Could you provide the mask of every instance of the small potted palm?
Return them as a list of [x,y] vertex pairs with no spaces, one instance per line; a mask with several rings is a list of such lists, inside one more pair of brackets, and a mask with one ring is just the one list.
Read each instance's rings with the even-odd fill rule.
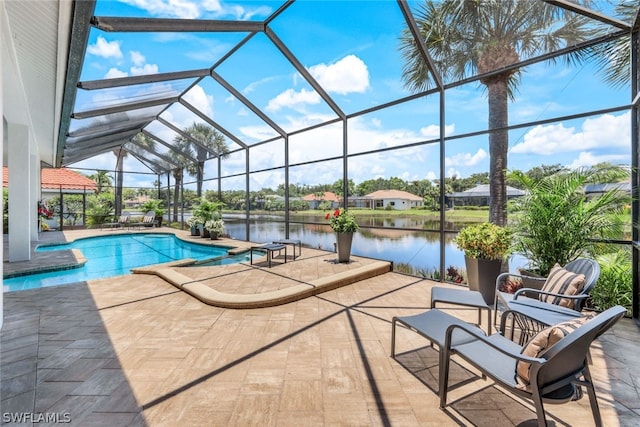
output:
[[224,222],[221,217],[217,217],[206,222],[205,227],[209,232],[212,240],[216,240],[222,235],[224,227]]
[[462,228],[454,240],[458,248],[464,251],[469,290],[479,291],[487,304],[493,304],[495,298],[496,280],[501,271],[503,261],[510,252],[512,240],[512,234],[509,229],[490,223],[480,223]]
[[190,228],[190,235],[193,236],[198,236],[200,235],[199,226],[202,222],[200,218],[196,215],[192,215],[187,221],[187,224]]

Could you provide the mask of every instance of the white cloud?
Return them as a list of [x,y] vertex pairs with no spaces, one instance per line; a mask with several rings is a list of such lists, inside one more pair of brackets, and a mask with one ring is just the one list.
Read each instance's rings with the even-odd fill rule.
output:
[[158,66],[155,64],[144,64],[144,66],[140,67],[133,66],[130,70],[132,75],[142,75],[157,74],[158,72]]
[[284,108],[289,108],[297,110],[304,110],[304,105],[311,104],[318,104],[321,100],[320,96],[315,92],[304,89],[298,92],[292,89],[288,89],[269,101],[266,110],[274,112]]
[[601,148],[621,147],[628,148],[630,144],[630,112],[616,116],[606,114],[592,118],[585,119],[580,132],[573,127],[566,127],[562,124],[540,125],[525,134],[522,142],[511,147],[511,153],[524,154],[553,155],[558,153],[578,151]]
[[[184,99],[188,102],[193,105],[206,115],[212,118],[214,117],[213,108],[214,99],[212,95],[207,95],[204,90],[200,85],[196,85],[185,95]],[[191,123],[181,123],[186,126],[192,125]]]
[[146,59],[144,55],[137,51],[130,51],[130,57],[132,62],[137,66],[142,66],[145,62]]
[[354,55],[349,55],[330,65],[322,64],[314,65],[309,68],[310,73],[327,92],[340,94],[344,95],[350,93],[364,93],[369,87],[369,73],[366,64],[359,58]]
[[600,163],[604,162],[608,162],[614,164],[629,164],[629,156],[620,154],[620,155],[615,154],[595,155],[591,152],[586,152],[580,152],[578,156],[572,163],[568,164],[568,168],[575,169],[580,167],[591,166]]
[[455,166],[473,166],[477,164],[486,158],[487,158],[487,152],[482,149],[478,149],[478,150],[475,154],[469,153],[459,153],[451,157],[445,157],[445,164],[450,167]]
[[201,18],[205,15],[214,17],[227,16],[240,20],[246,20],[250,19],[254,16],[267,16],[272,12],[272,8],[265,6],[245,7],[238,5],[226,5],[218,0],[205,0],[200,2],[196,2],[187,0],[120,0],[120,1],[147,11],[151,16],[172,17],[186,19],[192,19]]
[[91,54],[105,58],[112,58],[121,59],[123,55],[120,49],[121,41],[117,41],[108,42],[103,36],[98,36],[96,43],[88,46],[86,51]]
[[[420,134],[428,139],[436,139],[440,137],[440,127],[437,125],[430,125],[420,129]],[[445,125],[445,136],[449,136],[453,134],[455,130],[455,124]]]
[[129,73],[120,70],[114,67],[115,68],[110,68],[103,78],[107,79],[114,78],[127,77]]
[[193,2],[186,0],[120,0],[120,1],[147,11],[152,15],[157,16],[182,18],[183,19],[194,19],[200,17],[200,12],[198,6]]
[[457,177],[457,178],[461,178],[462,176],[459,171],[454,168],[449,168],[447,171],[446,176],[450,178]]

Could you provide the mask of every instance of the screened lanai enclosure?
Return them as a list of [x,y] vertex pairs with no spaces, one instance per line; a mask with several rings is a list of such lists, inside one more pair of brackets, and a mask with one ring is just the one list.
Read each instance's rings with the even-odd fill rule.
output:
[[[237,239],[256,241],[295,237],[307,245],[331,250],[334,243],[323,215],[306,211],[369,206],[372,215],[359,217],[361,229],[354,242],[354,254],[385,258],[445,281],[447,268],[460,264],[461,255],[454,244],[456,209],[448,209],[447,194],[463,191],[455,184],[466,179],[489,185],[488,220],[508,224],[507,172],[567,167],[576,168],[606,163],[630,167],[633,201],[626,211],[633,224],[638,224],[639,23],[637,1],[362,1],[259,1],[142,4],[137,1],[75,1],[63,106],[54,167],[76,168],[86,174],[109,170],[120,187],[152,189],[153,195],[165,201],[167,221],[184,222],[195,195],[223,202],[228,234]],[[639,317],[638,229],[630,225],[626,233],[610,242],[633,252],[633,317]],[[404,211],[411,198],[391,193],[397,190],[424,199],[403,215],[381,215],[379,210]],[[428,222],[418,215],[431,209],[436,212]],[[320,202],[311,210],[308,197]]]

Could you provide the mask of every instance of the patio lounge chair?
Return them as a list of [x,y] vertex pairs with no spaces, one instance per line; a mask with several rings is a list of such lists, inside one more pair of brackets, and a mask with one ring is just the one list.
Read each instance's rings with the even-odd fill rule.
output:
[[132,223],[131,222],[130,227],[151,227],[154,225],[155,217],[155,212],[153,211],[148,211],[144,216],[142,220],[138,222]]
[[[486,303],[479,292],[465,289],[456,289],[440,287],[433,287],[431,293],[431,308],[435,307],[438,302],[475,308],[479,310],[478,325],[480,321],[481,310],[488,310],[487,324],[490,323],[490,311],[494,309],[494,323],[497,318],[497,312],[506,310],[519,311],[537,320],[527,326],[519,325],[525,329],[526,333],[522,335],[522,339],[530,336],[544,327],[572,318],[581,316],[582,307],[596,283],[600,273],[599,263],[592,259],[580,258],[568,263],[563,269],[577,275],[584,274],[584,284],[575,294],[571,295],[565,293],[567,287],[562,284],[555,286],[549,281],[550,290],[523,288],[512,294],[500,291],[501,283],[511,277],[524,277],[513,273],[501,273],[496,280],[496,292],[495,303],[492,307]],[[542,285],[553,278],[538,278]]]
[[128,212],[124,212],[119,216],[118,221],[109,223],[101,224],[101,228],[107,228],[105,227],[116,228],[122,228],[129,224],[130,217],[130,213]]
[[[503,273],[497,278],[496,300],[494,308],[496,315],[498,310],[509,310],[526,316],[514,316],[513,318],[522,332],[520,340],[522,342],[547,326],[582,316],[581,311],[585,302],[600,276],[600,265],[593,259],[580,258],[570,262],[562,268],[555,267],[547,278],[539,278],[545,283],[542,289],[521,288],[513,294],[506,293],[499,290],[501,281],[513,276],[522,277],[511,273]],[[575,284],[578,284],[576,289],[569,291]],[[584,280],[581,289],[579,283]],[[585,275],[583,280],[580,275]]]
[[[615,306],[594,317],[583,317],[546,328],[529,341],[526,346],[521,347],[498,333],[487,336],[476,327],[466,324],[461,324],[455,317],[446,330],[440,357],[439,372],[439,392],[441,409],[446,406],[451,355],[455,354],[477,368],[482,375],[490,378],[503,388],[516,395],[533,401],[536,410],[538,426],[547,426],[543,403],[562,403],[582,397],[581,385],[586,387],[595,424],[601,426],[602,422],[592,379],[586,362],[590,345],[594,340],[617,322],[627,312],[622,306]],[[506,311],[503,316],[511,314]]]

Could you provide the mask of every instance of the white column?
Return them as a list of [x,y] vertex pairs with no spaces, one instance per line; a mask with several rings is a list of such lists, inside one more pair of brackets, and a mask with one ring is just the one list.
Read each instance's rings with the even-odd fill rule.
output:
[[31,204],[30,215],[30,240],[35,241],[39,240],[39,230],[40,232],[38,221],[38,201],[42,199],[41,192],[41,170],[38,156],[32,153],[37,153],[37,148],[33,139],[32,134],[30,134],[30,161],[29,166],[30,180],[30,184],[28,196]]
[[7,127],[8,145],[9,194],[8,202],[9,208],[9,262],[30,260],[31,232],[38,224],[31,224],[35,217],[32,211],[37,210],[33,206],[30,183],[31,179],[30,168],[31,164],[30,151],[29,131],[27,126],[13,123],[8,123]]
[[[1,140],[0,149],[0,165],[4,165],[4,158],[3,154],[5,145],[7,141],[5,137],[3,103],[4,105],[3,96],[3,84],[0,83],[0,142]],[[0,291],[0,331],[2,328],[4,315],[3,314],[3,305],[4,307],[3,296],[4,292]],[[0,6],[0,36],[3,36],[2,19],[1,19],[4,14],[4,6],[3,2]],[[3,63],[2,54],[0,54],[0,81],[2,83]],[[0,246],[0,255],[2,255],[4,262],[4,242]],[[0,206],[4,213],[4,203],[0,201]],[[3,264],[0,268],[0,274],[3,278]]]

